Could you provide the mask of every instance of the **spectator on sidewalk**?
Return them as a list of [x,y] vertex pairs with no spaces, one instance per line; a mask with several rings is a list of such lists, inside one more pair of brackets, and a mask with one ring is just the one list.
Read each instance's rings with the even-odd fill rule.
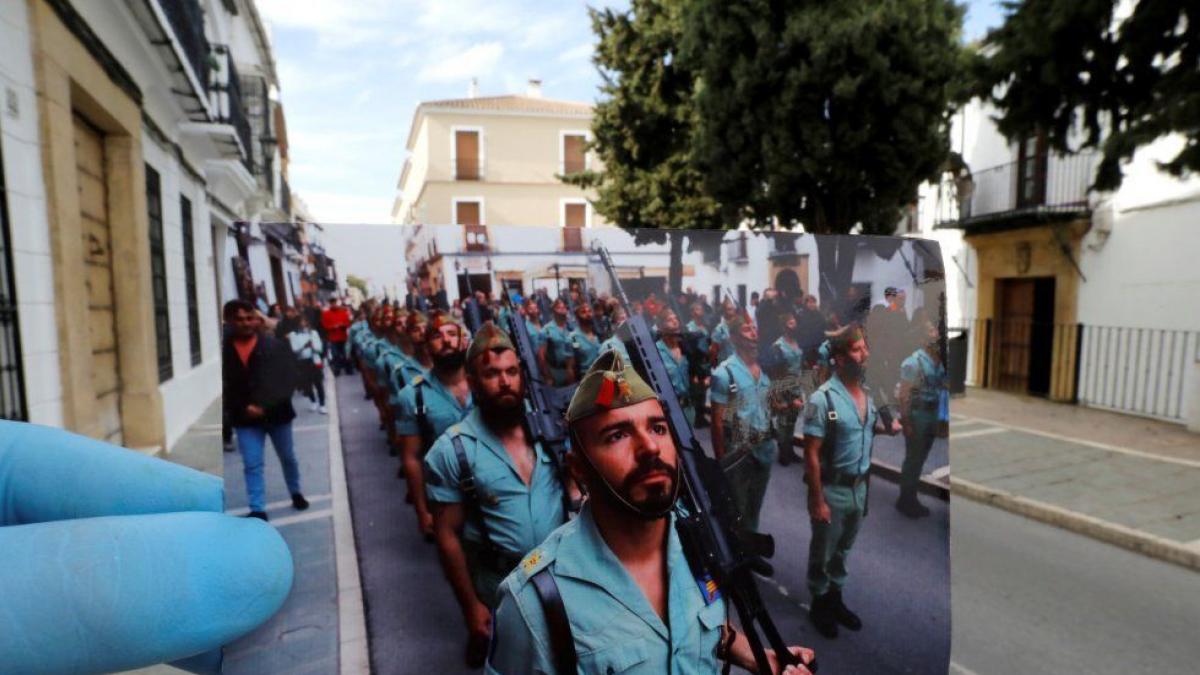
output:
[[299,467],[293,451],[292,422],[295,416],[291,401],[296,375],[295,362],[287,346],[268,333],[262,332],[253,305],[241,300],[232,300],[224,306],[224,319],[234,327],[223,353],[223,405],[236,435],[238,448],[242,455],[245,480],[251,516],[266,520],[264,473],[264,453],[266,438],[270,438],[281,464],[293,505],[297,510],[305,510],[309,505],[301,492]]
[[335,295],[330,301],[330,306],[322,313],[321,322],[329,342],[332,354],[332,363],[335,376],[345,373],[351,373],[355,371],[354,365],[346,356],[347,330],[351,323],[351,315],[347,308],[343,306],[339,298]]
[[296,328],[287,334],[288,342],[297,361],[299,390],[310,402],[312,411],[318,411],[322,414],[328,414],[325,404],[323,344],[317,331],[311,327],[306,316],[302,314],[297,319],[298,323]]

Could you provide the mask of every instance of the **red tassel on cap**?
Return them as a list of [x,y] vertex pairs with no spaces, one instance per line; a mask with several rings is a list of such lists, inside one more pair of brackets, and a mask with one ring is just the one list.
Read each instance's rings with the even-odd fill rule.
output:
[[611,406],[615,395],[615,383],[606,377],[603,378],[595,400],[595,404],[607,408]]

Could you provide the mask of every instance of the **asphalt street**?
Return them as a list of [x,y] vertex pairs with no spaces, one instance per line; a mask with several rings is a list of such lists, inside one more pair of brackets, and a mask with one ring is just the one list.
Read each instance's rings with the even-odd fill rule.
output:
[[[787,641],[817,648],[822,673],[946,673],[950,649],[948,511],[945,503],[926,498],[934,513],[930,518],[911,522],[891,508],[897,494],[895,486],[883,480],[872,481],[871,511],[851,558],[851,580],[846,590],[846,602],[864,618],[865,628],[859,633],[844,632],[836,641],[826,641],[815,634],[807,620],[808,593],[803,582],[809,531],[800,466],[775,467],[762,520],[764,528],[776,536],[775,577],[761,584],[764,598]],[[461,661],[465,635],[455,600],[441,573],[434,548],[419,536],[411,509],[403,501],[403,483],[396,479],[397,459],[390,457],[372,405],[364,399],[358,377],[337,377],[343,447],[366,607],[372,672],[386,674],[469,672]]]
[[1188,674],[1197,672],[1197,628],[1200,624],[1200,574],[965,499],[954,499],[952,511],[953,599],[953,675],[987,675],[1010,673],[1025,675],[1124,673]]

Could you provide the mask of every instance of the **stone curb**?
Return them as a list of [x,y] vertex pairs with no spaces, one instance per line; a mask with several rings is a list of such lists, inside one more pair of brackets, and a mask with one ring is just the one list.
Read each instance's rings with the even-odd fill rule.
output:
[[1200,571],[1200,549],[1193,549],[1183,544],[1090,516],[986,486],[957,477],[951,476],[951,494],[1012,512],[1025,517],[1080,534],[1150,557],[1181,566],[1196,571]]
[[[946,484],[921,476],[918,487],[918,492],[932,496],[948,502],[950,498],[950,489]],[[891,464],[877,459],[872,459],[871,473],[888,481],[898,483],[900,479],[901,468]]]

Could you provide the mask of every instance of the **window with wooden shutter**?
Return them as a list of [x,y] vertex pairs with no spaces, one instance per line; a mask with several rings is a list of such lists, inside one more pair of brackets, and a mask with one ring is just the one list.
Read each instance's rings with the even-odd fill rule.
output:
[[479,131],[472,131],[456,130],[455,135],[455,179],[460,180],[477,180],[481,179],[480,144]]
[[480,225],[482,220],[481,205],[478,201],[460,201],[455,203],[455,220],[456,224],[465,225]]
[[582,251],[582,229],[586,224],[586,204],[580,203],[569,203],[564,205],[564,216],[563,247],[564,251]]
[[566,175],[583,172],[586,168],[585,144],[586,140],[585,136],[574,134],[563,135],[563,162],[562,173]]

